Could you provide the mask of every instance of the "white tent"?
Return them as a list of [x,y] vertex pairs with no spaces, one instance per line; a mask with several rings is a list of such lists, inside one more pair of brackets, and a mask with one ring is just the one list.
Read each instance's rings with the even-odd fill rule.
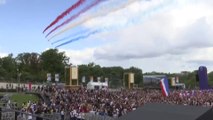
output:
[[89,83],[88,81],[87,88],[88,89],[107,89],[108,87],[108,82],[99,82],[101,81],[97,82],[90,81]]

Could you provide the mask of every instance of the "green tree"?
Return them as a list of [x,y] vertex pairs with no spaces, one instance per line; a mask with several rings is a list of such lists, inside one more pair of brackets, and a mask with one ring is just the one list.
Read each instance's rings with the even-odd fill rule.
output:
[[[66,63],[68,58],[65,54],[64,52],[60,52],[56,49],[50,49],[48,50],[43,52],[40,57],[41,62],[42,70],[43,71],[47,73],[51,73],[53,75],[56,73],[59,73],[60,77],[61,75],[60,79],[63,80],[64,74],[65,70],[64,72],[65,65],[69,63]],[[51,76],[53,77],[55,76]]]
[[81,79],[84,75],[85,76],[87,81],[86,82],[86,83],[89,82],[89,77],[92,76],[96,78],[98,77],[102,77],[103,75],[104,74],[102,69],[100,65],[96,65],[96,64],[92,62],[92,63],[87,64],[89,65],[79,65],[78,69],[79,67],[79,80],[80,78],[79,82],[81,83],[82,82]]
[[[108,76],[109,80],[109,84],[110,86],[115,88],[123,86],[122,85],[123,77],[124,69],[121,67],[117,67],[119,66],[115,67],[109,67],[109,71],[108,72],[110,73],[103,73]],[[106,72],[107,71],[106,67],[105,70],[102,70]]]
[[89,81],[89,77],[90,75],[88,65],[82,64],[84,65],[80,65],[78,66],[79,74],[79,81],[82,82],[81,80],[83,76],[86,78],[86,81],[84,82],[88,83]]
[[7,72],[3,67],[3,60],[4,59],[0,58],[0,80],[4,80],[5,76],[6,76]]
[[196,87],[198,87],[198,81],[197,83],[196,78],[197,70],[194,70],[194,71],[184,75],[181,75],[180,78],[181,81],[179,82],[182,82],[186,84],[186,88],[193,89]]
[[209,85],[212,86],[213,86],[213,71],[208,74]]
[[40,59],[40,55],[37,53],[22,53],[18,54],[16,58],[15,57],[16,61],[20,61],[19,65],[20,73],[22,74],[21,77],[22,82],[31,81],[29,82],[41,81],[40,77],[41,73],[40,75],[41,70]]
[[7,56],[2,58],[1,61],[1,72],[3,73],[1,73],[5,80],[10,80],[11,81],[12,79],[13,81],[16,76],[16,66],[15,61],[12,54],[10,54]]

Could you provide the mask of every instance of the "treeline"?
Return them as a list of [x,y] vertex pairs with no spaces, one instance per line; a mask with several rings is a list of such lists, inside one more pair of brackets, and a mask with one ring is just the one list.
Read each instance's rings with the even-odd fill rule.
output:
[[0,79],[1,81],[14,82],[18,80],[20,76],[20,81],[23,82],[44,82],[46,79],[47,73],[53,73],[51,74],[57,73],[62,74],[64,69],[65,64],[69,64],[64,60],[68,59],[63,52],[60,52],[56,49],[49,49],[51,50],[44,51],[44,52],[40,54],[36,53],[22,53],[18,54],[14,59],[13,54],[9,54],[8,56],[0,58]]
[[[69,78],[69,74],[68,69],[64,69],[66,68],[64,67],[69,65],[69,59],[73,59],[68,57],[67,57],[64,52],[60,52],[56,49],[50,49],[45,51],[40,54],[36,53],[21,53],[19,54],[15,57],[11,54],[5,57],[0,58],[0,81],[11,82],[19,82],[19,78],[21,82],[31,82],[35,83],[37,82],[41,83],[47,81],[47,73],[51,73],[52,75],[52,81],[54,81],[54,75],[57,73],[60,77],[60,81],[65,82],[65,72],[67,73],[66,76],[66,80],[70,79]],[[80,65],[78,66],[79,70],[79,81],[81,84],[81,79],[84,75],[85,76],[87,81],[88,81],[90,76],[94,76],[94,78],[100,77],[104,79],[105,77],[109,78],[109,84],[113,87],[121,86],[122,85],[123,75],[125,72],[131,72],[135,73],[135,83],[141,86],[143,77],[141,69],[135,67],[131,67],[127,69],[118,66],[112,67],[102,67],[99,65],[94,64],[96,63],[90,63],[88,64]]]
[[[40,54],[36,53],[20,53],[15,57],[11,54],[5,57],[0,58],[0,81],[11,82],[20,82],[25,82],[42,83],[47,81],[47,73],[52,73],[52,80],[54,83],[54,75],[57,73],[61,77],[59,78],[61,82],[65,82],[65,75],[67,81],[69,78],[69,74],[68,70],[64,67],[69,65],[69,59],[73,59],[66,56],[64,52],[60,52],[56,49],[50,49],[45,51]],[[122,86],[123,83],[124,73],[133,72],[135,75],[135,83],[139,86],[143,86],[143,75],[142,70],[136,67],[131,67],[127,69],[123,68],[119,66],[107,67],[102,67],[94,63],[90,63],[88,64],[78,65],[79,71],[79,83],[84,75],[86,79],[86,82],[88,82],[90,76],[93,76],[95,79],[100,76],[103,80],[105,77],[109,78],[109,83],[111,87],[117,87]],[[185,83],[188,88],[193,88],[198,86],[198,81],[196,81],[196,71],[193,71],[186,74],[160,73],[159,72],[143,73],[149,75],[163,74],[168,76],[169,78],[178,76],[181,82]],[[209,83],[213,86],[213,71],[208,74]],[[66,76],[65,74],[66,71]]]

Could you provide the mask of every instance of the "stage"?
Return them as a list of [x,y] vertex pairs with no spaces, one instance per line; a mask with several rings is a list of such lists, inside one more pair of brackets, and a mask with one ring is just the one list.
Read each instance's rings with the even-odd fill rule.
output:
[[213,120],[213,112],[212,108],[206,107],[189,106],[177,105],[159,104],[155,103],[157,104],[147,104],[142,107],[138,108],[138,109],[123,116],[117,119],[118,120]]

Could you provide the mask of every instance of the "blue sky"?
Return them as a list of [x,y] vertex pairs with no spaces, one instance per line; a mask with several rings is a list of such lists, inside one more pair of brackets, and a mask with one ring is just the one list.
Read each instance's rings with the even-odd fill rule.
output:
[[[4,56],[10,53],[16,54],[24,52],[35,52],[40,53],[49,48],[53,48],[56,46],[50,44],[58,39],[86,30],[93,31],[98,29],[109,28],[103,32],[98,33],[87,38],[63,46],[59,48],[59,51],[63,51],[71,58],[70,61],[74,64],[87,64],[90,62],[94,62],[103,66],[120,66],[125,67],[135,66],[140,68],[144,71],[176,72],[188,70],[191,71],[197,69],[202,65],[207,66],[209,71],[213,71],[213,56],[211,55],[213,52],[213,0],[173,0],[173,3],[167,3],[171,0],[127,0],[129,1],[134,1],[130,4],[122,6],[114,2],[124,2],[120,0],[115,1],[109,0],[109,3],[102,4],[92,11],[86,13],[76,20],[77,21],[93,16],[97,17],[94,18],[89,20],[75,28],[70,30],[54,39],[53,41],[49,41],[45,38],[45,34],[42,33],[46,26],[50,24],[55,18],[73,4],[77,0],[0,0],[0,56]],[[102,6],[107,6],[104,13],[100,16],[96,16],[95,13],[105,9],[98,9]],[[120,9],[114,10],[110,9],[111,4]],[[64,20],[79,10],[78,8],[74,13],[69,14]],[[92,0],[87,0],[88,5]],[[82,36],[87,33],[82,32]]]
[[[50,24],[55,18],[69,7],[75,2],[78,0],[66,0],[58,1],[60,0],[55,1],[51,0],[6,0],[5,3],[0,5],[0,51],[6,53],[14,53],[15,55],[19,53],[26,52],[37,52],[39,53],[43,51],[48,48],[54,48],[54,46],[45,38],[45,34],[42,33],[42,32],[46,26]],[[81,42],[71,46],[74,50],[76,48],[80,49],[83,44],[83,42]],[[72,31],[69,33],[68,31],[68,35],[76,31]],[[81,28],[76,29],[80,31]],[[60,36],[61,38],[66,36]]]
[[70,1],[59,2],[56,1],[54,2],[50,0],[7,0],[6,3],[0,6],[0,18],[1,16],[0,23],[0,47],[1,51],[8,53],[13,53],[15,54],[23,52],[40,52],[47,48],[51,48],[52,47],[49,42],[45,39],[44,34],[42,34],[42,32],[46,25],[50,23],[56,16],[57,15],[70,5]]

